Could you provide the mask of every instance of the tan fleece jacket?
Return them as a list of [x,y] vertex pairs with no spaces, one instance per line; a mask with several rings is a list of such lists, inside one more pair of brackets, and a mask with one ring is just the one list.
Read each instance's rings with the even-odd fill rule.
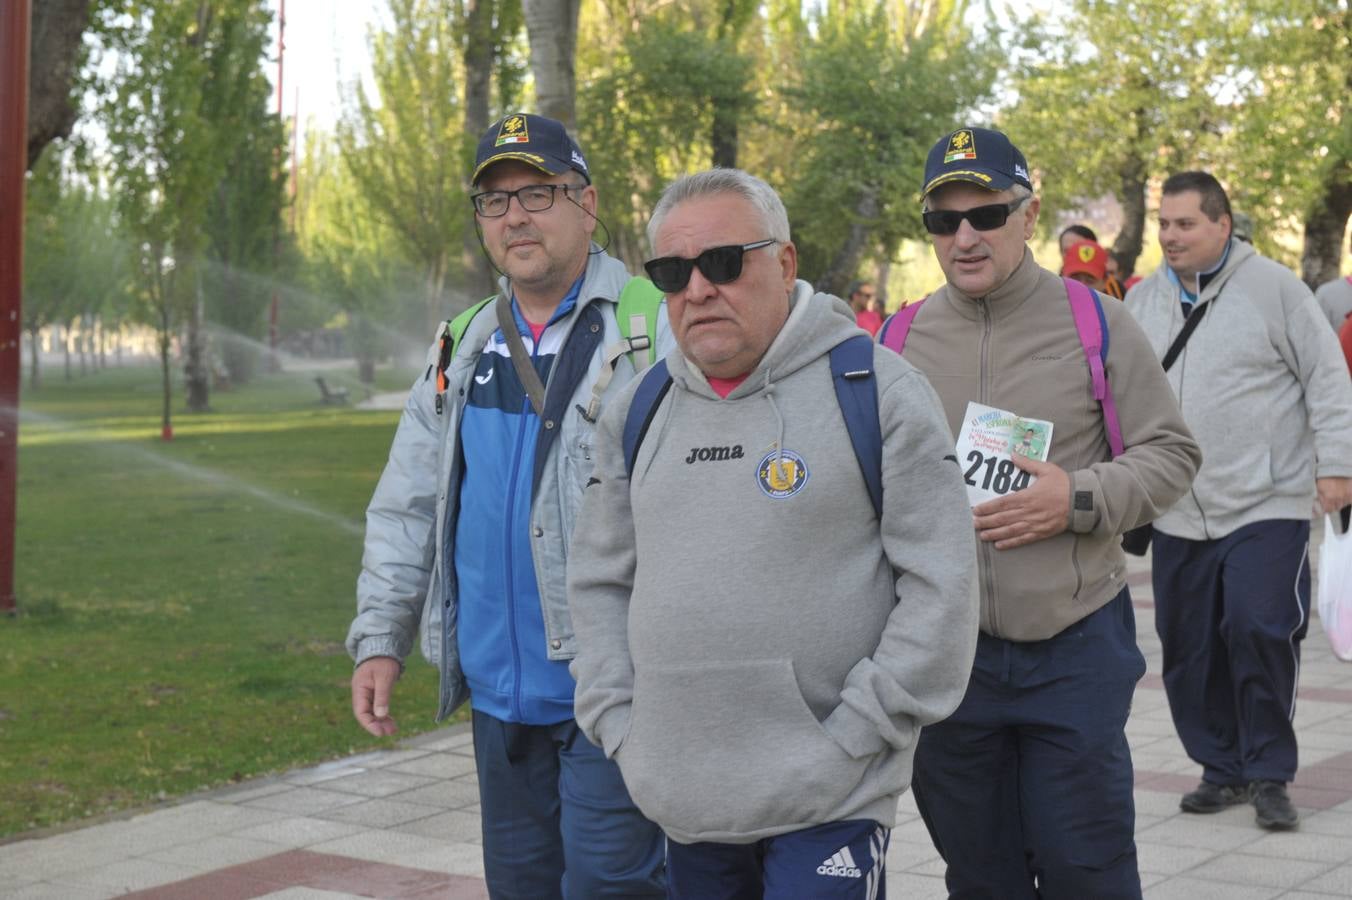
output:
[[1201,450],[1186,426],[1162,368],[1143,332],[1120,302],[1103,302],[1108,334],[1106,369],[1118,410],[1126,452],[1112,460],[1100,407],[1093,396],[1091,376],[1061,278],[1038,266],[1026,249],[1023,261],[1007,281],[984,298],[968,297],[948,284],[931,295],[913,323],[904,351],[905,359],[924,372],[939,395],[952,431],[958,433],[969,400],[1055,423],[1048,460],[1066,470],[1071,480],[1069,529],[1032,544],[1002,551],[983,541],[979,547],[982,631],[995,636],[1024,642],[1049,638],[1108,603],[1125,585],[1125,559],[1118,538],[1125,530],[1155,519],[1186,491],[1201,463]]

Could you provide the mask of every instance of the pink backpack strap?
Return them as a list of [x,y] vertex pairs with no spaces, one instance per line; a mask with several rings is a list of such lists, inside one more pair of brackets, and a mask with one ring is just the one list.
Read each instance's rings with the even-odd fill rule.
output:
[[926,298],[921,299],[902,308],[887,318],[879,331],[879,341],[881,345],[890,349],[898,354],[902,353],[909,331],[914,320]]
[[1093,291],[1085,285],[1073,279],[1063,278],[1076,327],[1091,373],[1095,398],[1101,405],[1110,450],[1114,459],[1125,451],[1120,422],[1104,366],[1106,321],[1100,304]]
[[[1111,452],[1114,458],[1121,455],[1125,450],[1120,423],[1104,365],[1106,322],[1101,305],[1091,289],[1074,279],[1063,279],[1077,330],[1091,372],[1095,399],[1100,403]],[[911,326],[926,297],[900,309],[886,320],[879,332],[879,343],[900,354],[903,350]]]

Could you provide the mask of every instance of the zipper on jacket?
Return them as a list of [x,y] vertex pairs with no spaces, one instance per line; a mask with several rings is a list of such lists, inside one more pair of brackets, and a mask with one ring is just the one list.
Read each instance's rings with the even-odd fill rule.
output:
[[512,677],[512,710],[517,722],[523,718],[520,704],[522,668],[519,636],[517,630],[518,599],[513,576],[514,562],[512,543],[515,503],[521,460],[521,447],[524,439],[525,421],[530,412],[529,397],[523,400],[522,420],[518,425],[505,505],[504,528],[504,583],[506,588],[508,625],[508,634],[513,666]]
[[[989,599],[990,633],[998,637],[1000,633],[995,581],[993,571],[995,564],[993,544],[979,540],[984,566],[984,588]],[[988,374],[988,360],[989,346],[993,325],[988,301],[984,298],[977,301],[982,311],[983,319],[983,333],[980,347],[979,366],[979,397],[982,404],[989,405]]]
[[[1184,385],[1186,372],[1187,352],[1188,348],[1185,346],[1177,359],[1178,373],[1178,386],[1177,397],[1180,413],[1182,412],[1184,400]],[[1188,494],[1197,509],[1202,525],[1205,540],[1211,539],[1204,509],[1196,490],[1196,479],[1189,485]],[[1176,315],[1181,311],[1181,302],[1177,302],[1172,305]],[[1168,338],[1170,345],[1176,336]],[[1183,315],[1184,325],[1188,316]],[[1197,300],[1200,302],[1200,293]],[[1196,327],[1200,328],[1201,323]]]
[[[513,450],[513,460],[508,485],[504,521],[504,536],[505,582],[507,598],[508,632],[513,664],[511,708],[516,721],[524,721],[524,716],[521,706],[522,666],[520,642],[517,626],[519,603],[514,579],[513,532],[515,503],[521,463],[522,448],[528,424],[534,412],[528,396],[522,399],[522,415],[517,427]],[[534,366],[544,331],[539,338],[532,341],[531,362]],[[548,392],[546,381],[546,397]]]
[[[1189,495],[1196,506],[1201,521],[1205,540],[1210,540],[1211,538],[1204,508],[1197,494],[1195,478],[1189,487]],[[1181,411],[1183,403],[1183,386],[1186,370],[1187,349],[1185,347],[1179,359],[1179,406]]]

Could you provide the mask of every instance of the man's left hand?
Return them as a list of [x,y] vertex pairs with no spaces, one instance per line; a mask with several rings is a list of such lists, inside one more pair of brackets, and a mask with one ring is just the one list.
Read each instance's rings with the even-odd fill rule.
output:
[[1035,542],[1062,533],[1070,524],[1070,480],[1068,474],[1058,466],[1014,453],[1010,456],[1017,467],[1032,474],[1036,479],[1029,487],[979,505],[973,509],[975,527],[980,540],[995,543],[996,549],[1003,550]]
[[1316,479],[1317,498],[1320,509],[1323,513],[1334,513],[1343,507],[1352,504],[1352,478],[1342,477],[1325,477]]

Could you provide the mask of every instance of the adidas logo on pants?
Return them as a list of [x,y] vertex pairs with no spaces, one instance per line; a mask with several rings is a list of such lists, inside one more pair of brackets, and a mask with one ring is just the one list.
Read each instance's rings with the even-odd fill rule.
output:
[[708,842],[690,844],[668,841],[668,900],[707,900],[711,897],[753,897],[772,896],[778,900],[875,900],[886,897],[885,860],[890,830],[874,820],[855,819],[828,823],[743,844]]
[[848,846],[842,848],[816,868],[817,874],[854,878],[862,877],[862,872],[856,865]]

